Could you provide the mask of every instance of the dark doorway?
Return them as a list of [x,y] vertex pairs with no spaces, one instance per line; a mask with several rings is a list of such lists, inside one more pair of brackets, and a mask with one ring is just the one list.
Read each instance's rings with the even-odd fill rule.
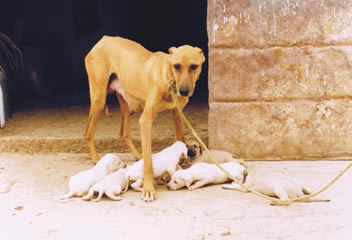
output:
[[[29,104],[33,98],[36,103],[44,105],[61,104],[89,103],[88,92],[88,83],[84,65],[84,57],[98,40],[104,35],[121,36],[137,41],[151,51],[167,51],[168,47],[186,44],[201,47],[207,57],[208,53],[206,25],[207,1],[201,0],[166,1],[162,0],[150,1],[100,0],[69,0],[57,1],[35,0],[30,1],[22,0],[9,0],[1,6],[0,15],[0,31],[9,36],[23,52],[24,70],[16,80],[16,89],[14,93],[15,107]],[[208,101],[208,87],[207,80],[208,64],[206,61],[192,101]]]

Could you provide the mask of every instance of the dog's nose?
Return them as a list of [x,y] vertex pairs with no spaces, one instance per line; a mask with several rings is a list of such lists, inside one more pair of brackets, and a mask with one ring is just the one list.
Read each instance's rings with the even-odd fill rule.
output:
[[187,156],[191,158],[195,157],[196,154],[195,153],[192,149],[188,149],[187,154]]
[[180,95],[183,96],[188,96],[189,90],[187,87],[181,87],[179,90]]

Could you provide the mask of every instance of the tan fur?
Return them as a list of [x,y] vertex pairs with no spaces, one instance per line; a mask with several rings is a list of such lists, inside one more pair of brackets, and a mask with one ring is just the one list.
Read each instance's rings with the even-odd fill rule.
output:
[[[85,132],[85,136],[93,161],[97,162],[99,158],[95,148],[94,135],[97,122],[106,104],[106,97],[110,89],[109,82],[111,74],[116,74],[117,78],[116,80],[120,88],[120,92],[116,92],[121,110],[121,126],[120,135],[124,140],[132,153],[137,160],[142,157],[133,144],[130,135],[130,130],[129,115],[135,111],[144,110],[139,120],[141,130],[141,134],[143,157],[145,162],[144,169],[143,200],[148,201],[152,201],[155,197],[155,193],[153,181],[151,138],[152,123],[159,112],[166,110],[172,110],[173,114],[177,140],[183,141],[184,130],[181,118],[175,109],[176,105],[170,98],[167,84],[170,79],[175,79],[179,105],[183,108],[188,102],[189,98],[193,93],[196,82],[201,72],[201,67],[205,59],[201,49],[196,47],[192,47],[187,45],[176,48],[171,46],[168,54],[161,52],[150,52],[138,43],[124,38],[104,36],[93,48],[88,54],[85,59],[86,68],[89,81],[91,105],[87,127]],[[181,96],[181,90],[186,88],[188,91],[186,96]],[[195,69],[191,68],[197,65]]]
[[[190,166],[200,162],[207,163],[214,163],[207,152],[203,149],[202,148],[198,142],[194,140],[188,140],[186,145],[188,149],[188,152],[191,157],[183,158],[180,159],[180,164],[182,168],[189,168]],[[221,164],[221,163],[232,162],[237,162],[246,167],[247,167],[243,159],[241,159],[228,152],[220,150],[214,149],[210,149],[212,150],[209,150],[213,157]]]

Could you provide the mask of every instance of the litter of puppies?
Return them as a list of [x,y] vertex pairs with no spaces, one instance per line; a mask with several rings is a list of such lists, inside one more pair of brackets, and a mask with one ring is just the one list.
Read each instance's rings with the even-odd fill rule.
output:
[[[214,164],[209,162],[208,158],[196,142],[187,145],[177,140],[176,142],[158,153],[152,154],[153,167],[155,180],[160,184],[166,183],[169,190],[177,190],[185,187],[189,190],[194,190],[204,186],[214,184],[223,184],[223,189],[229,189],[243,191],[240,186],[233,182]],[[67,199],[73,197],[79,197],[83,200],[99,201],[105,195],[110,199],[116,201],[122,200],[121,195],[127,191],[130,187],[137,191],[143,191],[143,167],[144,163],[142,159],[128,166],[115,154],[110,154],[105,155],[93,168],[80,172],[70,178],[69,183],[69,193],[63,195],[58,199],[62,202]],[[239,181],[259,191],[268,196],[273,196],[279,199],[286,200],[307,194],[311,192],[308,186],[299,180],[279,173],[258,173],[258,169],[252,166],[248,168],[244,161],[233,156],[229,153],[221,151],[215,150],[214,153],[218,153],[220,165]],[[93,199],[96,193],[98,193],[97,198]]]

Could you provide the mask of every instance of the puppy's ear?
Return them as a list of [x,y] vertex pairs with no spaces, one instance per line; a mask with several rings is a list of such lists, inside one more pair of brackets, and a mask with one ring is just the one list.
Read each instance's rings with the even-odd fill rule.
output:
[[187,157],[186,157],[184,153],[183,152],[179,158],[179,162],[178,163],[182,165],[186,160]]
[[199,51],[199,55],[200,54],[202,59],[202,63],[204,63],[205,59],[205,57],[202,49],[197,47],[195,48]]
[[169,54],[173,54],[176,49],[176,47],[171,47],[168,49],[169,53]]
[[201,145],[199,145],[200,153],[200,155],[202,155],[203,149]]

